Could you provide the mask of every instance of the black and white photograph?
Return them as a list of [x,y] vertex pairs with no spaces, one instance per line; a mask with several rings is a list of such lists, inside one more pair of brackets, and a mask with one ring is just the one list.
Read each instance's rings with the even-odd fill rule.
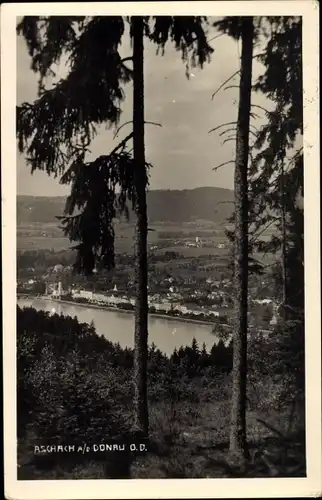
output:
[[[15,484],[7,482],[7,498],[159,498],[201,496],[201,484],[206,485],[208,497],[216,497],[223,480],[229,480],[222,496],[241,497],[244,485],[261,485],[248,496],[277,496],[273,481],[288,479],[286,494],[321,494],[321,354],[319,245],[318,28],[319,7],[313,2],[205,2],[178,2],[152,2],[132,4],[57,4],[2,6],[2,52],[14,39],[1,64],[11,64],[14,77],[2,90],[2,126],[8,138],[2,149],[3,260],[4,294],[5,422],[7,468]],[[146,480],[175,480],[177,493],[164,483]],[[123,487],[109,491],[108,480]],[[140,496],[137,484],[150,485]]]

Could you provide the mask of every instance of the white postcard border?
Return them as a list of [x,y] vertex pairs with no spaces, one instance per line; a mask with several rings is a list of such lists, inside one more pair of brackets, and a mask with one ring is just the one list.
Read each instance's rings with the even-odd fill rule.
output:
[[[196,2],[70,3],[20,3],[2,4],[1,9],[1,114],[2,136],[1,144],[2,174],[2,242],[3,296],[4,433],[5,497],[16,500],[72,499],[189,498],[237,498],[318,496],[322,491],[321,478],[321,358],[320,227],[319,104],[319,4],[309,0],[242,2],[236,1]],[[306,381],[307,477],[296,479],[237,479],[97,480],[49,480],[17,481],[16,432],[16,176],[16,157],[17,153],[15,112],[16,100],[16,17],[26,15],[124,15],[160,15],[164,14],[181,15],[303,15],[303,77],[304,99],[304,173],[305,261]]]

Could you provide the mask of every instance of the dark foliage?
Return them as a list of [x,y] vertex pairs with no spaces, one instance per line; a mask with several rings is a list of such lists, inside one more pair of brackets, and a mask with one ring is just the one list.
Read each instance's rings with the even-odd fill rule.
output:
[[[97,335],[92,325],[81,323],[75,318],[54,315],[29,308],[21,309],[17,307],[17,397],[18,463],[22,464],[19,474],[21,479],[29,479],[31,474],[44,478],[52,472],[74,474],[79,477],[108,477],[112,478],[131,477],[129,467],[133,458],[126,453],[114,454],[99,453],[84,455],[80,453],[42,455],[35,455],[32,448],[36,445],[71,443],[123,443],[130,439],[129,425],[132,408],[132,391],[131,376],[133,364],[133,350],[110,342],[105,338]],[[193,421],[193,410],[201,409],[208,401],[226,405],[229,399],[230,385],[229,379],[232,363],[232,345],[225,346],[221,341],[208,352],[205,345],[200,346],[194,338],[192,345],[175,350],[170,357],[166,356],[153,344],[149,347],[148,358],[149,385],[148,390],[152,413],[161,411],[157,425],[157,432],[163,435],[156,451],[150,442],[151,453],[163,453],[178,442],[182,429],[177,425]],[[250,367],[248,395],[248,404],[251,410],[262,408],[264,416],[275,411],[284,412],[289,403],[285,396],[287,390],[292,397],[288,381],[293,369],[288,357],[288,343],[279,342],[275,335],[266,341],[259,336],[250,340]],[[249,475],[276,475],[265,461],[267,457],[267,447],[272,445],[265,441],[260,449],[256,444],[254,459],[249,465]],[[292,455],[284,464],[277,465],[279,476],[289,475],[295,458],[303,464],[303,451],[297,450],[290,451],[290,443],[285,441],[286,451]],[[176,460],[167,458],[167,477],[174,477],[180,466],[181,461],[176,454]],[[278,455],[281,451],[280,436],[276,434],[276,443],[273,448],[273,459],[279,463]],[[104,475],[99,476],[97,469],[92,469],[94,464],[104,463]],[[184,466],[180,477],[189,477],[190,472]],[[275,429],[273,424],[273,434],[287,431]],[[235,477],[237,473],[230,470],[229,476]],[[261,426],[269,425],[264,417]],[[293,410],[291,418],[299,416]],[[204,477],[201,470],[196,477]],[[220,438],[216,434],[215,443]],[[220,474],[217,466],[215,474]]]
[[[197,65],[203,67],[204,63],[210,61],[210,56],[213,51],[212,47],[208,43],[205,28],[208,24],[207,17],[201,16],[159,16],[153,18],[153,28],[148,31],[150,39],[157,44],[159,51],[160,47],[164,54],[165,47],[169,39],[174,43],[177,50],[181,52],[183,61],[187,62],[187,70],[190,63],[193,67]],[[188,70],[186,75],[189,76]]]
[[[255,247],[259,252],[275,254],[276,262],[270,267],[275,284],[275,294],[278,298],[280,305],[273,337],[255,342],[249,378],[253,379],[252,370],[260,370],[279,386],[278,397],[275,393],[273,404],[277,405],[292,401],[296,408],[296,412],[304,423],[305,403],[304,393],[305,381],[305,365],[304,346],[305,342],[304,305],[304,221],[303,206],[298,205],[298,197],[304,195],[303,186],[304,168],[302,147],[296,148],[296,140],[303,132],[302,37],[302,20],[298,17],[268,17],[269,35],[265,51],[259,57],[265,68],[265,72],[257,81],[254,89],[263,93],[275,102],[275,108],[269,112],[265,111],[267,119],[266,123],[259,131],[254,143],[250,174],[253,212],[253,231],[260,236],[263,231],[271,225],[275,225],[275,231],[272,237],[263,241],[259,236],[255,241]],[[261,361],[256,352],[256,345],[264,354]],[[257,379],[256,384],[261,385]]]
[[[110,342],[105,337],[97,335],[93,326],[81,323],[75,318],[54,315],[29,308],[21,309],[17,307],[17,366],[18,398],[18,435],[24,435],[30,426],[46,441],[54,438],[74,442],[84,440],[98,442],[108,436],[112,437],[128,430],[126,426],[132,407],[132,395],[131,374],[133,363],[133,350]],[[183,394],[189,395],[189,379],[219,373],[229,373],[231,366],[231,346],[227,347],[221,342],[213,347],[209,354],[204,348],[201,352],[195,340],[190,347],[182,347],[168,358],[153,345],[149,349],[148,363],[149,381],[149,398],[161,401],[169,383],[180,386],[180,379],[187,377],[188,386],[182,386]]]
[[[91,274],[96,265],[111,269],[114,265],[114,227],[113,222],[119,212],[127,212],[127,200],[131,202],[133,206],[136,202],[136,192],[134,186],[135,169],[133,160],[130,154],[126,152],[107,156],[102,156],[91,162],[85,162],[83,158],[74,162],[61,179],[62,184],[71,184],[71,193],[66,201],[65,215],[61,217],[65,235],[69,237],[70,241],[81,242],[75,247],[78,257],[74,267],[77,272],[84,270],[87,274]],[[121,191],[116,195],[117,186]],[[77,215],[72,215],[76,212],[81,212]]]

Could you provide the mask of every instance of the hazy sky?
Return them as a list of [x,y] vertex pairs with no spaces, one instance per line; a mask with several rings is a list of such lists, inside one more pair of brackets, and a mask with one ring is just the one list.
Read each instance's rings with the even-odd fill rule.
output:
[[[233,165],[224,166],[216,172],[212,172],[212,167],[234,159],[234,140],[222,145],[223,137],[218,136],[222,129],[215,133],[207,134],[210,129],[223,123],[237,120],[238,88],[222,90],[212,99],[212,93],[239,68],[240,46],[225,35],[210,43],[215,50],[212,56],[210,64],[205,64],[204,69],[192,68],[189,81],[185,74],[185,65],[181,59],[181,53],[176,51],[169,41],[164,56],[156,54],[156,46],[145,40],[145,120],[162,123],[162,128],[146,124],[146,159],[153,164],[150,181],[150,189],[189,189],[200,186],[215,186],[227,188],[233,188]],[[18,194],[53,196],[66,194],[69,189],[60,185],[57,179],[49,178],[44,172],[37,172],[31,175],[23,156],[17,152],[17,184]],[[17,43],[17,103],[32,102],[37,96],[37,77],[30,68],[30,61],[24,39],[18,36]],[[91,146],[93,157],[107,153],[124,137],[129,133],[131,124],[121,130],[118,138],[113,142],[113,132],[103,128]],[[126,98],[122,105],[121,124],[131,119],[132,99],[132,84],[125,88]],[[128,35],[125,35],[121,53],[124,57],[132,55]],[[268,106],[263,96],[255,94],[251,102]],[[254,61],[253,80],[262,72],[262,67]],[[58,76],[63,76],[67,71],[63,62],[59,69]],[[228,85],[237,85],[239,80],[237,75]],[[209,39],[217,34],[213,31],[209,35]]]

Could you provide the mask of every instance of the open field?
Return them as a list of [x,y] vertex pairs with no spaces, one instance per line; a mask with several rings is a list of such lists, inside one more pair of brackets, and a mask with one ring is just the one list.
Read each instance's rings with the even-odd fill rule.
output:
[[[165,263],[171,272],[171,266],[180,267],[180,258],[187,259],[203,258],[207,256],[216,257],[216,262],[209,262],[208,271],[227,265],[228,249],[228,241],[225,232],[225,225],[221,223],[216,223],[200,220],[180,224],[170,223],[159,223],[151,224],[151,230],[148,234],[148,242],[150,249],[156,256],[163,255],[167,252],[173,252],[177,253],[177,258]],[[17,251],[38,250],[52,250],[59,252],[75,246],[63,234],[57,223],[25,223],[19,225],[17,229]],[[119,221],[115,226],[115,249],[117,254],[134,253],[134,225]],[[264,262],[265,265],[269,265],[274,261],[274,256],[269,254],[264,257],[256,253],[255,257]],[[271,236],[273,230],[271,228],[260,237],[265,239]],[[200,246],[186,246],[196,244],[196,237],[202,242]],[[200,265],[205,266],[200,261]]]
[[55,238],[51,237],[44,237],[38,236],[33,238],[27,237],[19,237],[18,235],[17,242],[17,249],[22,251],[29,250],[43,250],[52,249],[57,252],[63,250],[68,249],[71,245],[68,239],[63,237],[59,237]]
[[[227,241],[224,232],[224,228],[213,223],[211,229],[205,229],[201,222],[179,224],[152,224],[148,237],[148,241],[150,245],[160,247],[155,251],[174,251],[189,256],[204,254],[215,254],[218,249],[214,246]],[[58,251],[69,248],[72,245],[57,224],[37,223],[29,224],[20,224],[17,228],[17,246],[18,250],[54,249]],[[120,223],[115,225],[116,241],[116,251],[120,253],[132,251],[134,243],[134,226],[130,224]],[[197,248],[184,246],[186,242],[194,243],[198,235],[198,231],[204,235],[202,241],[206,241],[209,246]]]

